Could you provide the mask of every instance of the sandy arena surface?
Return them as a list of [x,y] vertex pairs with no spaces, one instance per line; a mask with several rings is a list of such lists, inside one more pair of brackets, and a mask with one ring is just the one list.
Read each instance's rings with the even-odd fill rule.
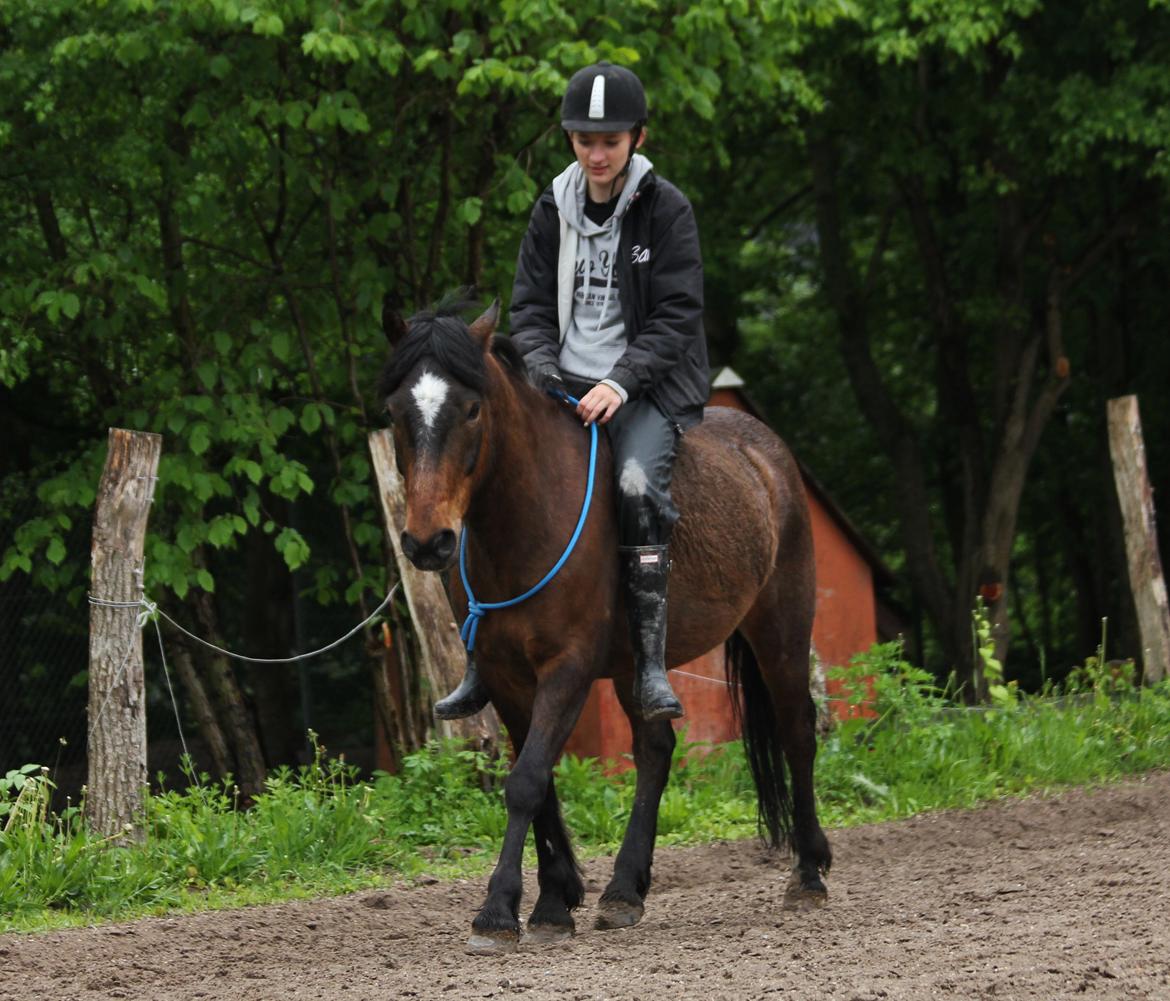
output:
[[[739,1001],[757,999],[868,1001],[935,998],[1170,999],[1170,774],[1156,774],[1122,784],[830,833],[836,855],[827,908],[785,910],[786,863],[750,841],[659,851],[645,919],[632,930],[600,932],[592,929],[592,910],[613,864],[606,858],[587,863],[588,900],[577,916],[578,934],[570,943],[488,958],[464,955],[468,927],[487,885],[483,879],[404,886],[338,898],[40,934],[0,936],[0,999],[70,1001],[109,999],[275,1001],[294,999],[498,998],[645,1001]],[[530,873],[525,906],[535,901]]]

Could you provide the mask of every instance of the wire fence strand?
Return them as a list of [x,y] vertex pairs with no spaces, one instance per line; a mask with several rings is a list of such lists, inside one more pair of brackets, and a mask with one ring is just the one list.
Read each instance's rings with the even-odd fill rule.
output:
[[220,654],[244,662],[262,664],[286,664],[314,658],[339,646],[371,623],[389,605],[401,582],[397,582],[382,601],[365,620],[359,623],[341,637],[327,645],[316,650],[283,658],[258,658],[236,653],[216,645],[189,631],[145,596],[139,601],[123,602],[101,599],[91,595],[87,596],[90,603],[98,606],[116,608],[140,608],[139,621],[140,628],[148,620],[160,616],[187,637]]
[[[186,629],[144,595],[138,601],[116,601],[87,595],[90,604],[101,607],[131,610],[138,609],[137,626],[142,630],[148,621],[154,624],[166,684],[174,714],[178,737],[183,754],[189,761],[190,755],[182,727],[181,716],[168,665],[159,619],[163,618],[184,635],[210,649],[230,658],[250,663],[267,664],[286,664],[314,658],[338,647],[371,623],[391,602],[400,585],[401,581],[395,583],[381,603],[362,621],[336,640],[316,650],[283,658],[254,658],[225,649],[202,638]],[[89,736],[91,740],[112,695],[120,681],[133,649],[131,644],[94,718],[90,721]]]

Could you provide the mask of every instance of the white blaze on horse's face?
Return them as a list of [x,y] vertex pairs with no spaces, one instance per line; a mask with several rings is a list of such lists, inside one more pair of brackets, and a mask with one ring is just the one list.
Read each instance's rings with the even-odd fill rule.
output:
[[485,429],[480,417],[484,401],[477,391],[464,384],[428,358],[407,373],[388,396],[386,405],[394,425],[395,456],[405,495],[405,519],[401,539],[404,554],[421,570],[441,570],[451,565],[457,554],[456,539],[471,498]]
[[419,412],[425,434],[433,431],[436,418],[449,393],[450,386],[445,380],[425,370],[410,391]]

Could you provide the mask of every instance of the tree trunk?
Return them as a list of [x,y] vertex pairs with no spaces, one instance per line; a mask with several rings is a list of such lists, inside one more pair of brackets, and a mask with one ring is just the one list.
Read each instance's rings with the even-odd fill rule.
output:
[[[227,657],[204,648],[201,652],[205,676],[217,705],[219,718],[223,726],[233,753],[237,783],[244,798],[248,800],[263,790],[266,774],[266,768],[255,724]],[[215,645],[226,649],[226,644],[220,632],[212,595],[204,591],[195,591],[191,598],[204,638]]]
[[951,597],[953,588],[940,566],[933,535],[930,497],[918,432],[894,401],[873,356],[863,288],[858,279],[842,227],[837,184],[838,163],[836,145],[819,122],[810,130],[808,145],[816,208],[816,221],[826,296],[837,320],[842,357],[859,407],[889,458],[902,495],[900,527],[912,587],[941,644],[948,664],[971,664],[967,617],[956,627],[955,604]]
[[226,739],[217,719],[205,687],[200,679],[190,650],[181,646],[176,650],[173,658],[180,681],[186,692],[199,729],[200,736],[207,746],[212,760],[213,771],[221,780],[231,772],[231,759]]
[[91,594],[104,601],[129,603],[126,608],[91,605],[88,696],[88,773],[86,812],[92,830],[105,837],[127,835],[140,842],[145,834],[139,826],[147,783],[146,754],[146,709],[142,635],[137,623],[138,601],[142,598],[145,536],[162,444],[161,435],[110,428],[108,453],[97,495],[91,555]]
[[1170,659],[1170,611],[1157,542],[1153,497],[1147,469],[1137,400],[1134,395],[1109,400],[1107,407],[1110,443],[1118,495],[1123,513],[1130,582],[1141,634],[1143,679],[1146,684],[1153,684],[1165,677]]
[[[971,634],[971,613],[977,593],[985,593],[998,661],[1004,663],[1010,638],[1006,590],[1022,492],[1041,435],[1070,377],[1063,342],[1063,297],[1124,229],[1116,221],[1091,238],[1071,266],[1051,260],[1044,298],[1035,311],[1043,320],[1041,327],[1001,341],[1010,347],[1011,366],[1000,365],[1003,377],[994,394],[995,434],[986,457],[981,412],[971,382],[962,301],[956,298],[931,212],[946,210],[945,195],[935,195],[919,177],[902,177],[899,185],[920,256],[936,362],[935,395],[943,437],[933,478],[941,483],[953,553],[953,582],[949,581],[937,556],[927,471],[914,427],[898,406],[873,358],[865,297],[840,216],[836,145],[823,120],[811,127],[808,144],[817,209],[816,216],[826,295],[837,317],[843,358],[860,408],[890,458],[901,492],[900,519],[911,584],[934,626],[966,698],[979,699],[983,688]],[[1004,212],[1001,244],[1012,248],[1005,294],[1010,303],[1020,298],[1020,255],[1028,240],[1018,211]],[[1047,356],[1048,374],[1039,376],[1041,356]]]
[[[254,656],[274,658],[291,656],[295,630],[291,615],[294,599],[291,576],[266,535],[254,531],[246,537],[246,583],[244,629],[245,650]],[[296,763],[305,736],[297,726],[297,664],[256,664],[248,663],[247,674],[254,697],[265,762],[271,766]],[[265,505],[270,507],[281,499],[272,497]]]
[[376,716],[375,741],[379,748],[379,758],[384,754],[387,759],[383,767],[392,774],[400,772],[403,755],[418,749],[406,710],[407,702],[401,690],[401,676],[394,636],[388,622],[383,627],[383,644],[381,656],[371,662],[371,672],[375,694],[375,710]]

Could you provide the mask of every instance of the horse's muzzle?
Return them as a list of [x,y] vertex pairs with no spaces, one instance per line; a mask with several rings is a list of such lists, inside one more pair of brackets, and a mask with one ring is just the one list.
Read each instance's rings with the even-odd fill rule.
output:
[[442,529],[425,541],[421,542],[410,533],[404,531],[401,536],[402,549],[407,558],[419,569],[427,571],[438,571],[446,569],[453,564],[457,548],[457,537],[452,529]]

